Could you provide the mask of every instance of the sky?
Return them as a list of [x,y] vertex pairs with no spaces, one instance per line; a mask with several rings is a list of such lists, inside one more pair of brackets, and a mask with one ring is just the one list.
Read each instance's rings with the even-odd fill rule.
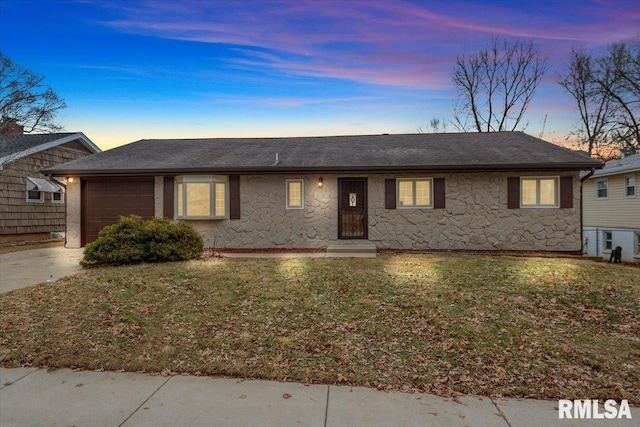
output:
[[104,150],[146,138],[260,137],[414,133],[427,127],[431,119],[451,120],[456,92],[451,77],[456,57],[482,49],[493,36],[531,41],[548,58],[549,68],[534,97],[525,117],[524,132],[557,143],[564,143],[579,121],[572,99],[557,82],[567,68],[572,47],[600,53],[609,43],[640,38],[640,0],[516,0],[504,1],[314,0],[255,1],[197,0],[166,1],[158,0],[1,0],[0,5],[0,50],[15,62],[42,76],[69,106],[56,117],[65,130],[82,132]]

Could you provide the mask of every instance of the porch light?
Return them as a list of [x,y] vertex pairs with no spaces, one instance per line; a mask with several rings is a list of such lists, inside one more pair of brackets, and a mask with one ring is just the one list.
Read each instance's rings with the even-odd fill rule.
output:
[[67,177],[66,180],[67,182],[72,183],[74,182],[74,177]]
[[317,185],[319,188],[323,187],[323,177],[319,177],[317,184]]

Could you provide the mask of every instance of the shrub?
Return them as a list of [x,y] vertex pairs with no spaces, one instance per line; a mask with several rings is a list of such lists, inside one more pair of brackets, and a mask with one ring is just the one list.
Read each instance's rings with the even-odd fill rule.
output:
[[131,215],[127,217],[121,217],[119,223],[103,227],[95,241],[86,245],[81,265],[86,266],[100,264],[107,264],[120,265],[147,262],[153,263],[171,261],[177,261],[197,258],[201,256],[203,249],[203,240],[193,227],[185,223],[174,223],[166,219],[156,218],[144,221],[140,216]]

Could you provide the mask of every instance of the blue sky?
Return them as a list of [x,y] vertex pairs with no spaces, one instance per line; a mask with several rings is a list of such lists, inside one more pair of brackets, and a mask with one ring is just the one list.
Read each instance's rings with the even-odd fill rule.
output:
[[69,105],[57,118],[67,131],[82,131],[104,150],[143,138],[171,138],[332,135],[392,133],[413,133],[433,117],[450,118],[455,92],[450,75],[457,55],[482,48],[492,35],[532,40],[549,59],[550,67],[528,111],[526,132],[539,137],[547,115],[543,138],[561,144],[578,122],[573,102],[557,83],[559,73],[565,71],[572,46],[596,51],[615,41],[640,38],[640,0],[442,1],[369,0],[365,1],[296,0],[276,1],[191,1],[3,0],[0,4],[0,49],[16,62],[45,77],[47,82]]

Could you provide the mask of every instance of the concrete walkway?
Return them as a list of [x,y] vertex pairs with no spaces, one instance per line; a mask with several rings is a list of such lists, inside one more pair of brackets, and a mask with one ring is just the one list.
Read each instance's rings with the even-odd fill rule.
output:
[[68,249],[61,247],[45,248],[0,254],[0,293],[8,292],[13,290],[46,282],[54,282],[63,277],[82,272],[82,267],[78,264],[83,254],[83,249]]
[[3,427],[16,426],[184,426],[414,426],[482,426],[526,427],[533,426],[640,426],[640,410],[632,408],[632,420],[558,420],[557,401],[506,399],[491,399],[486,397],[466,396],[455,400],[427,394],[410,394],[398,392],[386,392],[360,387],[313,385],[267,381],[245,381],[236,379],[184,376],[163,377],[144,374],[59,370],[50,372],[33,368],[0,369],[0,423]]

